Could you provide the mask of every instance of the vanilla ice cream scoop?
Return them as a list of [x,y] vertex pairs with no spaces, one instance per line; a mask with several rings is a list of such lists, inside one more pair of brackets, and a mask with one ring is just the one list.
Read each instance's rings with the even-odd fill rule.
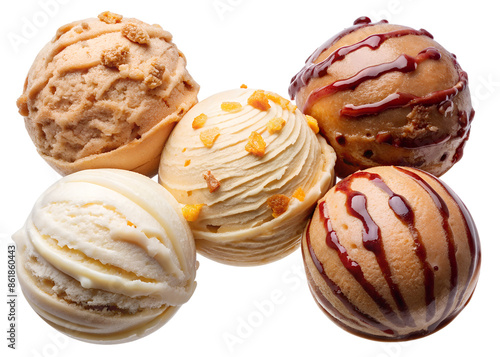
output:
[[212,96],[195,105],[176,126],[168,140],[162,155],[159,171],[159,180],[183,206],[184,213],[190,223],[195,238],[198,251],[205,256],[224,263],[236,265],[253,265],[266,263],[280,258],[294,250],[298,245],[300,236],[317,201],[331,187],[334,177],[335,152],[317,132],[316,120],[305,116],[287,100],[273,93],[245,88],[240,88],[223,92]]
[[481,257],[479,237],[472,217],[460,198],[441,180],[423,171],[411,168],[382,166],[356,172],[338,183],[320,200],[302,240],[303,256],[310,289],[320,308],[336,323],[348,331],[366,338],[391,341],[415,339],[431,334],[445,326],[457,316],[470,300],[478,281]]
[[188,301],[195,288],[196,253],[194,241],[188,225],[172,196],[158,184],[145,176],[129,171],[113,169],[97,169],[82,171],[66,176],[51,187],[38,199],[23,228],[13,235],[18,251],[18,276],[23,292],[31,306],[44,320],[57,329],[75,338],[96,343],[117,343],[133,340],[146,335],[159,328],[170,319],[180,306]]
[[131,170],[151,176],[156,175],[162,149],[169,134],[175,124],[197,101],[198,85],[187,71],[185,57],[172,41],[172,35],[157,25],[151,25],[135,19],[104,11],[98,17],[73,22],[59,28],[54,38],[43,48],[35,59],[26,79],[23,92],[17,102],[20,114],[24,116],[25,126],[39,153],[53,168],[63,175],[84,169],[101,168],[115,168]]

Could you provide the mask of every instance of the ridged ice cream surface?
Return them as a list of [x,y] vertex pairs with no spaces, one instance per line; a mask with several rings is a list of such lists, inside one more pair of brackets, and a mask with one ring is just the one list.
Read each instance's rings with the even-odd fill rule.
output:
[[333,182],[333,167],[336,155],[323,138],[315,133],[313,124],[310,128],[307,118],[287,100],[271,92],[245,88],[241,88],[218,93],[196,104],[178,124],[171,134],[163,152],[159,172],[160,183],[169,190],[181,204],[199,207],[199,216],[190,222],[199,251],[215,259],[234,264],[252,264],[272,260],[294,248],[312,207]]
[[195,250],[192,235],[173,197],[157,183],[142,175],[122,170],[102,170],[81,171],[63,178],[45,192],[36,203],[24,227],[14,235],[20,258],[19,278],[26,297],[35,310],[49,323],[72,336],[86,340],[101,342],[113,342],[137,338],[157,328],[167,321],[180,305],[188,301],[195,288]]

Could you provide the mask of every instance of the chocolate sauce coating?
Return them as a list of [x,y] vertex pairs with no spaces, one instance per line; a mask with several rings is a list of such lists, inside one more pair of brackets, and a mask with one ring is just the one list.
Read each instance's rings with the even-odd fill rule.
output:
[[[303,110],[307,113],[312,105],[322,98],[340,91],[347,90],[354,90],[361,84],[368,80],[377,78],[387,73],[398,71],[402,73],[407,73],[415,71],[420,63],[428,59],[439,60],[441,56],[438,50],[434,48],[427,48],[419,53],[416,57],[412,57],[405,54],[401,55],[393,61],[388,63],[383,63],[365,68],[353,76],[344,80],[339,80],[313,91],[308,97]],[[404,106],[419,102],[429,105],[438,104],[448,99],[453,93],[457,93],[458,89],[453,88],[451,89],[437,92],[423,98],[404,93],[398,93],[390,99],[376,104],[363,105],[358,107],[347,105],[340,111],[341,115],[355,116],[379,114],[379,113],[390,108],[395,108]],[[463,88],[463,84],[459,87]]]

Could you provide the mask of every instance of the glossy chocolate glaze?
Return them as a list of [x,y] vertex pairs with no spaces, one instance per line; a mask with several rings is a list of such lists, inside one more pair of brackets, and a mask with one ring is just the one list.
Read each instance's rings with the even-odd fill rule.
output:
[[475,115],[474,109],[472,109],[470,113],[464,111],[460,111],[458,114],[459,118],[459,122],[460,128],[456,136],[463,138],[463,140],[455,152],[452,159],[453,164],[459,161],[463,156],[464,147],[469,138],[470,132],[471,123]]
[[[336,251],[343,265],[352,275],[378,306],[386,318],[397,326],[415,326],[411,313],[397,285],[393,280],[379,228],[372,218],[367,208],[366,195],[351,188],[352,180],[360,178],[367,179],[387,194],[389,206],[396,216],[407,228],[413,238],[413,249],[419,260],[424,278],[426,313],[426,322],[436,318],[436,298],[434,289],[435,273],[439,269],[428,262],[426,249],[419,231],[415,225],[415,212],[405,197],[392,191],[379,174],[360,171],[339,182],[334,190],[346,194],[346,209],[348,213],[362,222],[363,226],[362,238],[364,248],[374,253],[384,278],[388,285],[398,310],[393,310],[385,299],[379,294],[371,283],[367,281],[359,264],[351,259],[339,240],[332,226],[325,201],[318,204],[318,210],[326,232],[326,245]],[[309,226],[306,232],[306,243],[314,264],[331,289],[335,296],[339,298],[350,313],[368,326],[385,332],[386,337],[374,336],[364,336],[370,338],[400,340],[413,339],[427,335],[443,327],[455,317],[466,304],[465,295],[471,281],[477,278],[480,262],[480,249],[477,231],[469,212],[458,196],[441,181],[436,180],[456,203],[460,211],[466,230],[471,259],[467,280],[462,291],[458,292],[458,269],[455,251],[454,237],[449,222],[450,213],[448,207],[443,199],[430,184],[421,177],[424,173],[419,174],[405,168],[395,167],[403,174],[415,181],[433,201],[441,216],[441,222],[445,236],[450,267],[450,290],[446,306],[441,316],[426,329],[402,336],[379,321],[375,320],[356,308],[324,271],[323,266],[315,254],[310,241]],[[323,300],[323,308],[329,306]],[[349,330],[342,321],[340,325]],[[316,291],[315,296],[322,295]],[[451,311],[454,305],[456,310]]]
[[[309,83],[311,79],[326,76],[328,68],[335,62],[343,60],[346,55],[365,47],[376,50],[388,39],[410,35],[433,37],[429,32],[423,29],[417,31],[409,28],[385,33],[372,35],[354,44],[342,47],[333,52],[325,59],[318,63],[314,63],[322,53],[345,36],[362,28],[388,22],[384,20],[378,23],[372,23],[368,17],[363,17],[356,20],[353,26],[344,30],[320,46],[306,61],[305,65],[292,79],[289,88],[289,96],[294,99],[298,91]],[[348,104],[342,108],[340,114],[349,117],[355,117],[367,115],[375,115],[389,109],[414,106],[418,105],[429,106],[436,105],[441,106],[445,103],[450,103],[451,99],[464,89],[467,85],[468,81],[467,73],[463,71],[456,60],[455,56],[451,56],[459,78],[457,84],[450,88],[433,92],[421,97],[408,93],[394,93],[378,102],[356,106]],[[407,73],[417,70],[418,59],[404,54],[391,63],[384,63],[363,69],[351,78],[340,80],[315,90],[308,97],[302,111],[310,115],[310,110],[315,103],[322,98],[344,90],[353,90],[360,84],[367,80],[375,78],[392,71]],[[433,49],[432,56],[428,53],[421,59],[431,59],[438,60],[441,56],[436,54],[437,50]]]
[[[465,291],[474,276],[478,274],[481,258],[479,236],[473,220],[468,210],[459,197],[442,181],[435,179],[452,199],[459,208],[462,219],[465,223],[467,238],[471,256],[471,262],[465,287],[460,293],[458,297],[459,302],[456,306],[455,311],[450,312],[454,302],[457,298],[458,293],[458,268],[456,258],[454,238],[449,223],[449,211],[447,205],[439,194],[419,175],[414,172],[402,167],[396,167],[399,171],[409,176],[421,186],[429,195],[440,212],[442,220],[442,227],[446,234],[446,239],[448,247],[448,257],[451,269],[450,280],[450,292],[446,308],[440,321],[446,321],[448,315],[455,316],[465,305],[463,302]],[[433,327],[436,328],[441,322],[437,321]],[[423,171],[420,175],[427,175]]]
[[[340,91],[356,89],[359,85],[370,79],[375,79],[387,73],[394,72],[409,73],[415,71],[420,63],[427,59],[438,60],[442,57],[436,48],[428,48],[420,52],[416,57],[403,54],[393,61],[388,63],[383,63],[365,68],[350,78],[336,81],[323,87],[318,88],[310,93],[304,105],[303,109],[304,113],[309,113],[312,106],[321,99]],[[341,111],[341,115],[356,116],[377,114],[384,110],[401,106],[405,106],[413,100],[418,100],[423,101],[423,97],[418,97],[410,94],[396,93],[394,99],[387,101],[383,101],[378,104],[368,104],[355,107],[347,104]],[[443,99],[433,104],[436,104],[449,99],[448,97],[441,98]],[[435,99],[426,98],[429,103]]]
[[[289,89],[289,94],[292,100],[301,88],[309,83],[311,79],[321,77],[327,74],[327,68],[336,62],[344,59],[346,55],[366,46],[373,50],[378,49],[387,39],[410,35],[425,35],[432,38],[432,35],[425,30],[417,31],[411,28],[380,34],[372,35],[357,43],[339,48],[330,54],[327,58],[320,62],[314,63],[322,52],[329,48],[341,38],[357,29],[375,25],[368,23],[362,23],[357,26],[355,21],[355,26],[348,29],[344,32],[329,40],[319,48],[309,57],[303,69],[296,75],[292,79]],[[382,23],[388,23],[386,21]]]
[[[324,270],[323,266],[317,257],[311,245],[310,239],[309,226],[306,231],[306,240],[309,253],[317,270],[333,293],[341,302],[350,314],[354,316],[365,324],[383,331],[387,334],[393,335],[395,333],[391,329],[369,315],[362,312],[351,302],[334,281],[330,279]],[[336,317],[341,321],[345,317],[338,312],[324,296],[320,292],[316,292],[316,296],[320,298],[322,305],[328,309],[327,311],[332,311],[332,315]],[[352,264],[343,260],[344,266],[349,265],[353,270],[360,271],[361,274],[358,274],[358,280],[360,277],[363,282],[367,280],[362,276],[362,271],[354,266],[358,266],[357,263]],[[383,307],[388,315],[395,315],[389,308]],[[384,306],[388,304],[380,297],[379,302]],[[324,210],[322,213],[323,222],[328,225],[328,218],[323,218]],[[332,234],[336,234],[332,231],[328,229],[328,237]],[[346,249],[342,247],[339,247],[340,252]]]
[[[321,54],[342,38],[349,34],[362,28],[376,25],[367,17],[361,17],[354,21],[353,26],[345,29],[325,42],[308,57],[302,70],[297,73],[292,79],[289,89],[289,94],[292,99],[294,99],[297,92],[313,78],[325,75],[326,73],[322,72],[322,67],[318,68],[322,65],[313,64]],[[383,20],[379,23],[387,23],[387,20]]]
[[356,106],[349,104],[346,105],[341,109],[340,114],[344,116],[357,117],[367,115],[376,115],[388,109],[407,107],[412,107],[418,105],[426,106],[441,105],[444,103],[448,103],[459,93],[464,90],[468,82],[468,78],[466,72],[458,70],[459,80],[456,85],[450,88],[433,92],[421,97],[408,93],[403,93],[399,92],[391,94],[384,99],[378,102]]

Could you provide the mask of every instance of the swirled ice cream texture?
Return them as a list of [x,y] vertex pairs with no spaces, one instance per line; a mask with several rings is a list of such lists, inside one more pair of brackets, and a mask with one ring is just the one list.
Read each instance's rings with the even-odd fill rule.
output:
[[83,169],[109,167],[132,170],[148,175],[156,174],[162,148],[173,126],[196,101],[199,87],[187,71],[185,56],[172,41],[172,35],[157,25],[151,25],[136,19],[124,17],[105,11],[97,17],[73,22],[59,28],[54,38],[40,51],[29,71],[22,94],[17,102],[20,114],[24,116],[26,128],[40,155],[60,173],[66,174]]
[[[317,200],[326,192],[333,182],[334,151],[321,136],[317,135],[308,125],[305,116],[285,99],[273,93],[242,88],[219,93],[195,105],[178,124],[167,141],[160,164],[159,175],[160,182],[182,205],[199,207],[199,216],[190,223],[199,252],[216,260],[235,265],[252,265],[273,261],[294,250],[310,214]],[[269,201],[271,197],[284,205],[279,214]],[[204,133],[217,133],[207,146]],[[259,93],[264,100],[255,99]]]
[[173,198],[160,185],[141,175],[122,170],[87,170],[67,176],[46,191],[36,203],[24,227],[14,235],[19,253],[19,279],[24,293],[35,311],[50,324],[73,337],[99,343],[116,343],[138,338],[155,330],[168,321],[181,305],[188,301],[195,288],[195,250],[192,235]]

